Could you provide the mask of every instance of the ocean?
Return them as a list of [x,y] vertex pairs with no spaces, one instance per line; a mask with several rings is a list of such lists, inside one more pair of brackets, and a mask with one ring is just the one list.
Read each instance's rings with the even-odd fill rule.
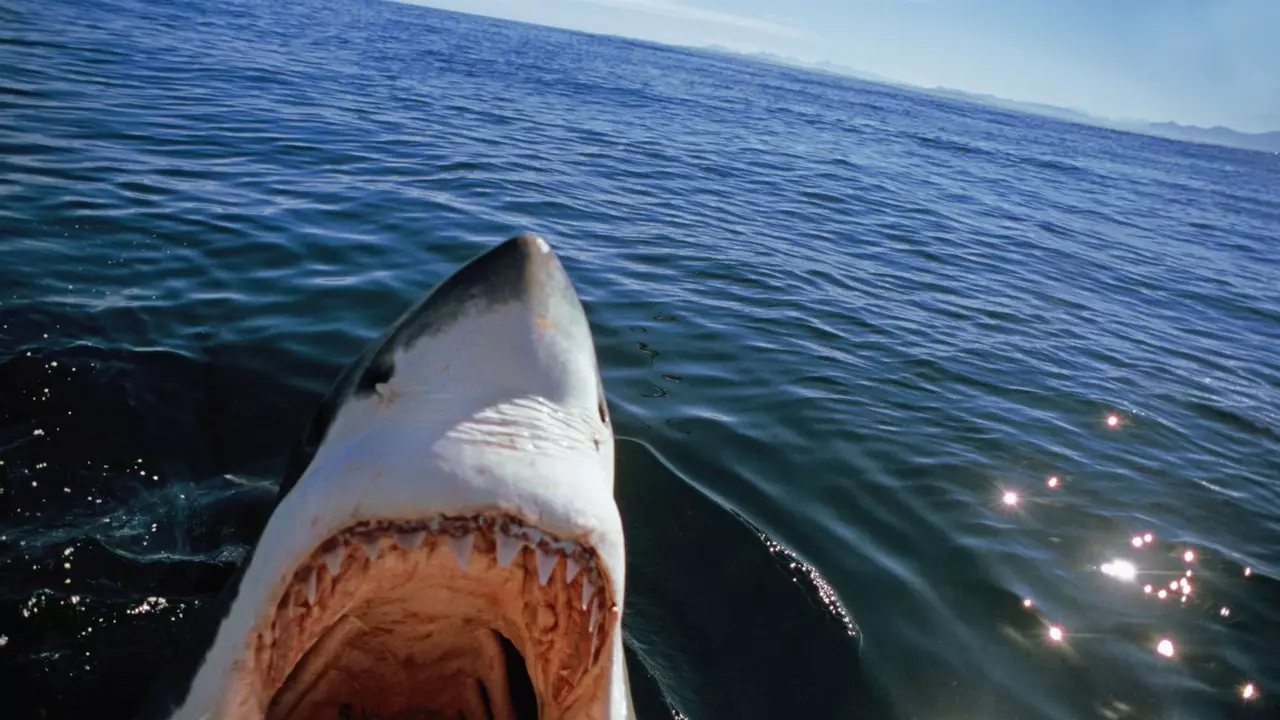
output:
[[543,234],[561,255],[590,315],[619,441],[618,482],[629,547],[626,635],[644,718],[1011,718],[1206,719],[1280,716],[1280,168],[1280,157],[1076,125],[896,88],[733,57],[368,0],[5,0],[0,5],[0,676],[5,718],[127,717],[261,529],[284,458],[336,374],[409,305],[468,258],[521,231]]

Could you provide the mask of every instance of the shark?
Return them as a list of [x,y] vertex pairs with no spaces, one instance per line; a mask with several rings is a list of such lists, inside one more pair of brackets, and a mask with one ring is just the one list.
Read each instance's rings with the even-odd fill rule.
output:
[[559,258],[543,237],[525,233],[495,245],[464,264],[412,306],[340,374],[289,458],[269,517],[247,557],[209,608],[208,631],[191,638],[191,663],[163,681],[152,697],[147,716],[177,720],[427,719],[472,720],[619,720],[635,717],[622,645],[626,555],[622,522],[614,495],[614,433],[590,327],[582,302]]

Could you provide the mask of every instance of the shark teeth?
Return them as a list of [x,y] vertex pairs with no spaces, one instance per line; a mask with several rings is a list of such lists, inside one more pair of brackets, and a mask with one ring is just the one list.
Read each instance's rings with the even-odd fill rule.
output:
[[[382,542],[385,538],[406,553],[424,552],[423,560],[433,564],[436,550],[446,545],[463,573],[469,572],[477,535],[484,535],[479,572],[488,572],[495,568],[510,568],[527,545],[533,550],[532,566],[520,564],[521,575],[535,571],[539,585],[547,588],[561,558],[565,560],[564,581],[567,590],[578,576],[582,578],[579,606],[588,620],[579,627],[591,634],[592,664],[605,614],[612,612],[604,576],[590,547],[529,526],[512,517],[438,517],[404,522],[374,521],[350,528],[320,546],[295,584],[299,591],[289,609],[290,613],[314,612],[320,589],[333,598],[342,597],[339,575],[344,574],[356,583],[383,554]],[[354,551],[349,565],[346,556],[348,544],[359,546],[369,564],[363,563]],[[331,580],[320,583],[321,566],[327,569]],[[419,560],[391,553],[397,562]],[[432,543],[425,542],[427,534],[432,535]]]
[[521,538],[512,537],[503,532],[495,532],[496,546],[496,555],[497,565],[502,568],[508,568],[515,557],[525,545],[525,541]]
[[470,532],[460,537],[447,537],[446,541],[449,547],[458,563],[460,569],[466,572],[469,559],[475,539],[475,534]]
[[325,554],[324,559],[325,564],[329,571],[330,575],[336,578],[339,574],[344,553],[344,548],[340,543],[337,547]]
[[597,652],[597,641],[600,637],[593,628],[591,632],[590,651],[588,657],[588,669],[593,668],[596,660]]
[[559,555],[548,553],[540,547],[536,549],[536,560],[538,572],[539,583],[544,586],[547,584],[552,574],[559,559]]
[[407,551],[411,551],[420,547],[426,534],[426,530],[418,530],[410,532],[399,532],[395,533],[395,539],[397,544],[403,549]]
[[589,573],[584,575],[581,602],[581,609],[585,611],[589,600],[594,590],[591,574]]
[[317,587],[316,572],[313,570],[308,576],[306,586],[306,593],[308,604],[314,605],[316,601]]

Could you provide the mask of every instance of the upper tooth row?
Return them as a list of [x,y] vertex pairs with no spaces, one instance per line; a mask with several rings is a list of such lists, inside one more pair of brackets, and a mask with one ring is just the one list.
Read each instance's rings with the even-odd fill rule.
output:
[[[544,536],[536,529],[518,526],[496,528],[496,559],[499,567],[507,568],[525,546],[534,548],[539,582],[543,587],[547,584],[561,555],[566,559],[565,583],[569,585],[584,567],[574,551],[582,547],[574,543]],[[473,531],[456,537],[445,534],[443,538],[461,569],[466,571],[476,535]],[[396,545],[407,551],[419,548],[427,535],[425,529],[394,532]],[[337,577],[340,571],[346,543],[345,539],[321,557],[331,576]],[[370,560],[376,560],[380,553],[380,537],[363,534],[353,534],[349,537],[360,546]],[[596,586],[594,564],[589,557],[585,565],[592,571],[584,576],[581,606],[584,611]],[[313,574],[307,585],[308,602],[315,603],[315,579]]]

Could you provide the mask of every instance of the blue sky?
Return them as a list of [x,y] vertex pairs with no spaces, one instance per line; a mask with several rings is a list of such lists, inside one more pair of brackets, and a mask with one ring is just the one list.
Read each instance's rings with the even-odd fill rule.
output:
[[942,86],[1070,107],[1116,119],[1168,120],[1206,126],[1220,124],[1247,131],[1280,130],[1280,0],[411,0],[420,4],[549,25],[692,46],[719,44],[742,50],[766,51],[809,60],[823,60],[925,87]]

